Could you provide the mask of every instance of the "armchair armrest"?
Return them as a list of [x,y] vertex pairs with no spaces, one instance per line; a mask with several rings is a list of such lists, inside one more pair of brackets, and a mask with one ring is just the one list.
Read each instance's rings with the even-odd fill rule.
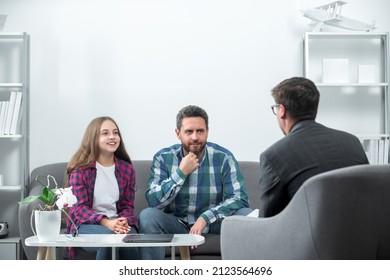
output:
[[260,218],[241,216],[231,216],[224,219],[221,228],[221,254],[223,260],[258,260],[263,259],[270,260],[303,259],[319,259],[314,246],[309,220],[308,213],[305,207],[290,209],[295,211],[284,211],[274,217],[266,218]]

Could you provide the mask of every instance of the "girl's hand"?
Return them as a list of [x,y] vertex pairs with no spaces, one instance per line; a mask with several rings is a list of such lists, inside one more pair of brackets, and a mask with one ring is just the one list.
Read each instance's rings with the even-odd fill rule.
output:
[[127,222],[127,219],[122,217],[119,217],[119,218],[111,220],[104,218],[102,219],[100,224],[108,228],[112,231],[118,234],[125,234],[129,233],[131,229]]
[[118,234],[125,234],[130,233],[131,229],[131,228],[128,224],[127,218],[122,217],[118,217],[120,218],[115,219],[116,223],[115,225],[114,232]]

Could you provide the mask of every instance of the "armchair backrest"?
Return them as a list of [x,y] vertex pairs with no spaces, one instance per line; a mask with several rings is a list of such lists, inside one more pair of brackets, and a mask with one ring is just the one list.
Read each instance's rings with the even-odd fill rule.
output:
[[308,179],[297,192],[287,207],[276,216],[268,218],[229,217],[223,221],[221,233],[221,250],[223,259],[390,259],[390,165],[359,165],[326,172]]

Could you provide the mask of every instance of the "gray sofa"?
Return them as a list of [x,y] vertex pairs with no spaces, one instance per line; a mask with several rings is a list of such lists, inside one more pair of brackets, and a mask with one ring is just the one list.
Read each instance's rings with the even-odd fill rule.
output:
[[[27,191],[26,195],[38,195],[41,191],[41,186],[33,179],[38,175],[51,175],[55,177],[60,187],[63,185],[67,162],[62,162],[45,165],[36,168],[31,172],[30,179],[30,183],[27,187]],[[151,162],[150,160],[137,160],[133,161],[136,172],[136,182],[135,211],[137,216],[143,208],[147,208],[147,203],[144,195],[149,177]],[[239,164],[246,182],[252,210],[258,208],[259,188],[259,162],[240,161]],[[25,255],[27,259],[36,259],[37,251],[37,247],[29,247],[24,244],[24,240],[28,237],[33,235],[30,225],[30,218],[32,210],[36,205],[36,203],[28,204],[19,206],[19,225],[21,240]],[[191,259],[221,259],[220,240],[220,235],[205,234],[205,243],[193,250],[190,249]],[[95,259],[94,255],[88,254],[81,250],[77,250],[77,259]],[[57,256],[62,256],[67,257],[63,249],[58,249]],[[166,258],[170,258],[170,251],[168,247],[166,253]]]
[[319,259],[326,260],[354,260],[390,259],[390,165],[359,165],[326,172],[308,179],[297,192],[287,207],[277,215],[269,218],[234,217],[228,217],[223,221],[221,231],[221,240],[222,260],[261,260],[290,259],[307,260]]

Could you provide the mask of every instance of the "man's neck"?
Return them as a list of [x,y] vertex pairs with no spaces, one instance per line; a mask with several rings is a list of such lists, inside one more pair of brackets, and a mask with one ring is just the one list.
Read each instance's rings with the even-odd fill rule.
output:
[[283,131],[285,135],[288,135],[291,131],[294,126],[298,121],[297,120],[287,119],[286,119],[284,123]]

